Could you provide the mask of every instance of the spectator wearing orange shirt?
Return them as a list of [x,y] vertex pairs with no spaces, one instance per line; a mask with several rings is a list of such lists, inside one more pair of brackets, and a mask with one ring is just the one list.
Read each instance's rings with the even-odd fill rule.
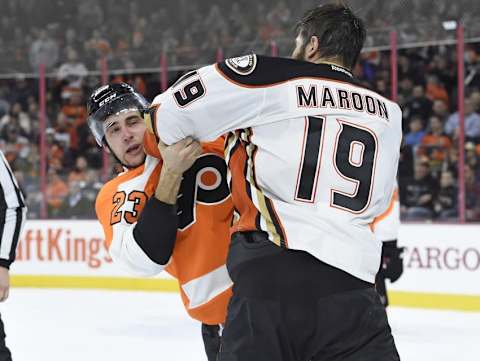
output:
[[46,192],[46,196],[48,208],[48,213],[50,217],[54,217],[58,215],[60,206],[69,192],[69,189],[67,185],[60,177],[54,169],[50,169],[48,173],[48,180]]
[[86,108],[83,103],[82,94],[80,90],[72,92],[70,97],[67,103],[61,108],[61,112],[68,118],[70,123],[72,124],[72,128],[70,132],[70,147],[75,150],[79,149],[78,148],[79,142],[77,131],[78,128],[85,123],[87,114],[86,112]]
[[438,100],[442,100],[447,104],[449,103],[449,99],[448,94],[443,85],[439,81],[439,80],[437,76],[432,74],[427,77],[426,94],[432,101]]
[[432,171],[438,170],[445,158],[449,150],[452,146],[451,140],[444,134],[443,129],[443,125],[440,119],[436,116],[431,116],[429,124],[430,130],[423,138],[420,146],[418,150],[418,155],[427,155],[430,159],[431,164],[430,164]]
[[77,89],[76,91],[72,91],[68,99],[67,103],[63,106],[61,110],[67,117],[75,119],[76,123],[80,122],[84,123],[87,115],[86,108],[83,103],[83,98],[81,90]]

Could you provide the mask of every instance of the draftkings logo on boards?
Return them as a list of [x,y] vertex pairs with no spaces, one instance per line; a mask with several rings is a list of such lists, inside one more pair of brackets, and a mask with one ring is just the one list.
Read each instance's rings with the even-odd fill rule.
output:
[[103,235],[92,235],[91,232],[82,232],[82,227],[54,226],[50,221],[48,226],[43,225],[36,227],[27,225],[22,233],[17,249],[15,262],[62,263],[84,263],[90,269],[97,269],[112,262],[107,249],[104,243]]

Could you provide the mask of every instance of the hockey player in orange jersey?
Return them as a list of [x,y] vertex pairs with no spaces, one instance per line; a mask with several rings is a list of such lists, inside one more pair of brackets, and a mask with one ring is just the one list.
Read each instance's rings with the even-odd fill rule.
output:
[[178,279],[182,300],[190,316],[202,322],[202,333],[208,360],[215,360],[218,351],[220,326],[225,320],[227,304],[231,295],[231,283],[225,265],[230,235],[229,230],[233,215],[233,207],[226,179],[226,167],[223,157],[223,137],[213,142],[201,144],[189,138],[170,146],[157,145],[155,135],[147,131],[142,116],[148,105],[145,99],[127,84],[112,84],[100,88],[93,92],[88,103],[89,116],[88,121],[91,130],[100,146],[106,146],[108,151],[121,163],[125,171],[105,184],[97,196],[96,211],[105,233],[105,240],[113,261],[132,274],[150,276],[165,270]]

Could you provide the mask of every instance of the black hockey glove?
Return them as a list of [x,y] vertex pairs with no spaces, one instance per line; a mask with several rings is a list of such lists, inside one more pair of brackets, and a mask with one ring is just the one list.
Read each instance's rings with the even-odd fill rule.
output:
[[382,265],[384,277],[389,279],[392,283],[399,279],[403,272],[403,261],[402,254],[405,248],[397,246],[397,240],[394,240],[383,242],[382,251]]

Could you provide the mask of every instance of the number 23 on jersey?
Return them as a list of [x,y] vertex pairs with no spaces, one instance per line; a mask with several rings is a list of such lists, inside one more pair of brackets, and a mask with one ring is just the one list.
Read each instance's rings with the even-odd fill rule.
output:
[[[226,179],[226,164],[222,158],[212,153],[208,153],[200,156],[191,168],[184,173],[178,196],[177,204],[179,219],[179,230],[185,230],[196,222],[196,204],[200,203],[205,205],[219,203],[226,199],[230,194]],[[145,191],[134,190],[127,194],[125,191],[119,191],[114,194],[112,201],[114,206],[111,213],[110,220],[111,225],[117,224],[123,220],[127,223],[131,224],[136,222],[148,199],[148,197]],[[129,207],[123,205],[128,201]],[[130,210],[123,209],[128,207]]]

